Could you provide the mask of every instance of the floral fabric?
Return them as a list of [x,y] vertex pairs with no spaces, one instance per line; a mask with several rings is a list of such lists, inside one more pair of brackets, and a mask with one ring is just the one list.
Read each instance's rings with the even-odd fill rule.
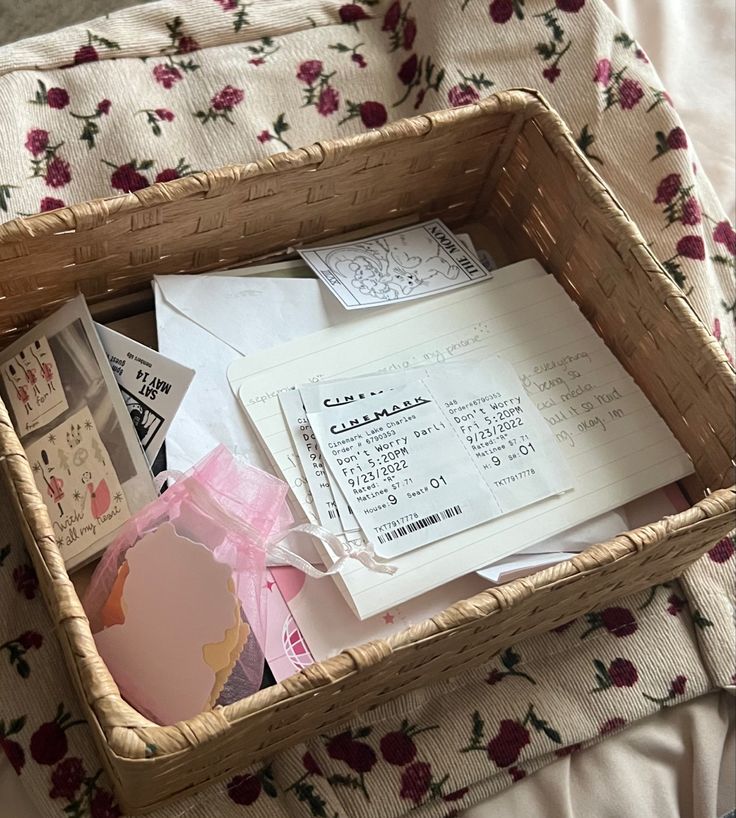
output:
[[539,88],[566,120],[580,146],[635,219],[672,278],[685,291],[704,322],[732,356],[736,297],[736,236],[699,164],[671,101],[648,57],[600,0],[455,0],[450,1],[364,0],[346,4],[333,0],[184,0],[135,7],[85,25],[0,48],[0,220],[139,189],[200,170],[251,160],[287,148],[380,126],[389,120],[440,108],[469,104],[495,91],[520,86]]
[[[156,818],[236,818],[398,818],[410,812],[421,818],[447,818],[505,788],[557,758],[581,750],[641,718],[703,694],[717,686],[733,687],[736,668],[732,652],[724,651],[728,620],[733,628],[733,578],[736,556],[733,540],[726,539],[688,571],[683,581],[657,586],[594,611],[551,632],[506,649],[475,671],[405,696],[326,734],[279,754],[197,794],[151,813]],[[92,745],[91,736],[63,667],[63,659],[15,521],[0,509],[0,724],[0,745],[44,817],[117,818],[121,813]],[[695,593],[689,600],[685,590],[689,584]]]
[[[458,0],[336,2],[332,0],[190,0],[139,6],[85,25],[0,49],[0,218],[4,220],[92,198],[136,190],[200,170],[249,160],[325,138],[359,132],[414,113],[467,104],[497,90],[519,86],[539,87],[566,119],[579,144],[638,223],[673,279],[680,285],[725,348],[733,341],[735,232],[724,216],[654,68],[637,44],[599,0]],[[392,818],[411,812],[421,818],[453,816],[563,754],[575,752],[636,719],[734,681],[734,608],[734,542],[726,538],[676,582],[618,601],[552,633],[517,644],[472,673],[412,694],[153,814],[159,818],[209,816]],[[120,814],[76,701],[16,523],[0,510],[0,745],[45,816],[112,818]]]

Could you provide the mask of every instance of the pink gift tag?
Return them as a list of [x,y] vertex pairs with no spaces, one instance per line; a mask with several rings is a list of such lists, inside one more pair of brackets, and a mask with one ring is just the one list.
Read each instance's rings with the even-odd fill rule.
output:
[[216,669],[205,661],[205,647],[222,642],[227,631],[237,624],[239,611],[233,590],[232,571],[228,565],[218,562],[211,551],[204,546],[178,534],[171,523],[167,522],[145,536],[125,554],[130,571],[125,580],[121,601],[125,621],[106,628],[94,635],[97,647],[126,699],[138,709],[163,725],[194,717],[206,708],[215,685]]

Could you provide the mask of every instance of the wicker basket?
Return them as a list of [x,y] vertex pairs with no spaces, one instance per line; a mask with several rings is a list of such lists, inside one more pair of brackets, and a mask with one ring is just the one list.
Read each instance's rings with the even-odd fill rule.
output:
[[432,217],[483,233],[486,245],[503,262],[535,256],[561,283],[651,400],[694,462],[696,475],[682,485],[695,505],[691,509],[602,544],[536,575],[484,592],[390,638],[351,648],[243,701],[167,728],[154,725],[124,702],[98,654],[84,613],[55,544],[46,510],[6,411],[0,406],[0,451],[11,490],[7,493],[22,516],[29,549],[75,685],[123,808],[143,812],[241,769],[265,755],[335,727],[354,714],[403,693],[487,661],[493,653],[526,636],[544,632],[622,594],[631,593],[677,575],[733,526],[734,490],[728,488],[734,442],[734,375],[718,344],[712,340],[646,246],[638,230],[579,151],[562,121],[535,93],[514,90],[465,108],[408,119],[360,136],[318,144],[243,166],[222,168],[111,199],[94,201],[0,225],[0,333],[9,339],[80,290],[94,303],[147,288],[153,274],[196,272],[274,258],[299,245],[332,238],[355,236]]

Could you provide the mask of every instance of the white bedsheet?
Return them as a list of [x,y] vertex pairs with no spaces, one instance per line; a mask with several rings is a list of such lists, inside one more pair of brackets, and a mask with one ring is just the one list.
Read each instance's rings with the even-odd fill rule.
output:
[[733,697],[725,692],[715,692],[679,706],[668,708],[627,728],[621,733],[585,750],[558,760],[485,802],[464,812],[460,818],[534,817],[539,818],[713,818],[724,815],[736,805],[736,722]]
[[606,0],[607,4],[623,22],[628,33],[637,40],[657,69],[683,121],[704,169],[731,220],[736,212],[736,176],[735,172],[736,142],[736,52],[734,45],[736,22],[736,3],[732,0]]

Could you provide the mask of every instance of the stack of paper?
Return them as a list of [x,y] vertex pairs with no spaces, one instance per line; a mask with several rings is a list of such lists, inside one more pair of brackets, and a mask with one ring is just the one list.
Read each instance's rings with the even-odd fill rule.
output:
[[[398,372],[448,361],[488,360],[497,354],[513,365],[528,395],[549,426],[571,473],[571,490],[497,515],[487,521],[392,557],[399,570],[391,578],[351,561],[337,579],[340,590],[359,617],[366,618],[570,528],[692,472],[691,463],[669,429],[560,286],[531,260],[495,272],[495,279],[433,299],[385,310],[344,326],[337,326],[230,365],[229,379],[273,461],[291,487],[308,520],[319,520],[278,396],[302,384],[379,372]],[[325,550],[322,556],[329,563],[335,558]]]
[[383,558],[402,554],[572,487],[570,471],[549,427],[525,392],[511,364],[496,356],[474,363],[451,363],[307,385],[278,396],[319,520],[333,531],[349,537],[359,531]]

